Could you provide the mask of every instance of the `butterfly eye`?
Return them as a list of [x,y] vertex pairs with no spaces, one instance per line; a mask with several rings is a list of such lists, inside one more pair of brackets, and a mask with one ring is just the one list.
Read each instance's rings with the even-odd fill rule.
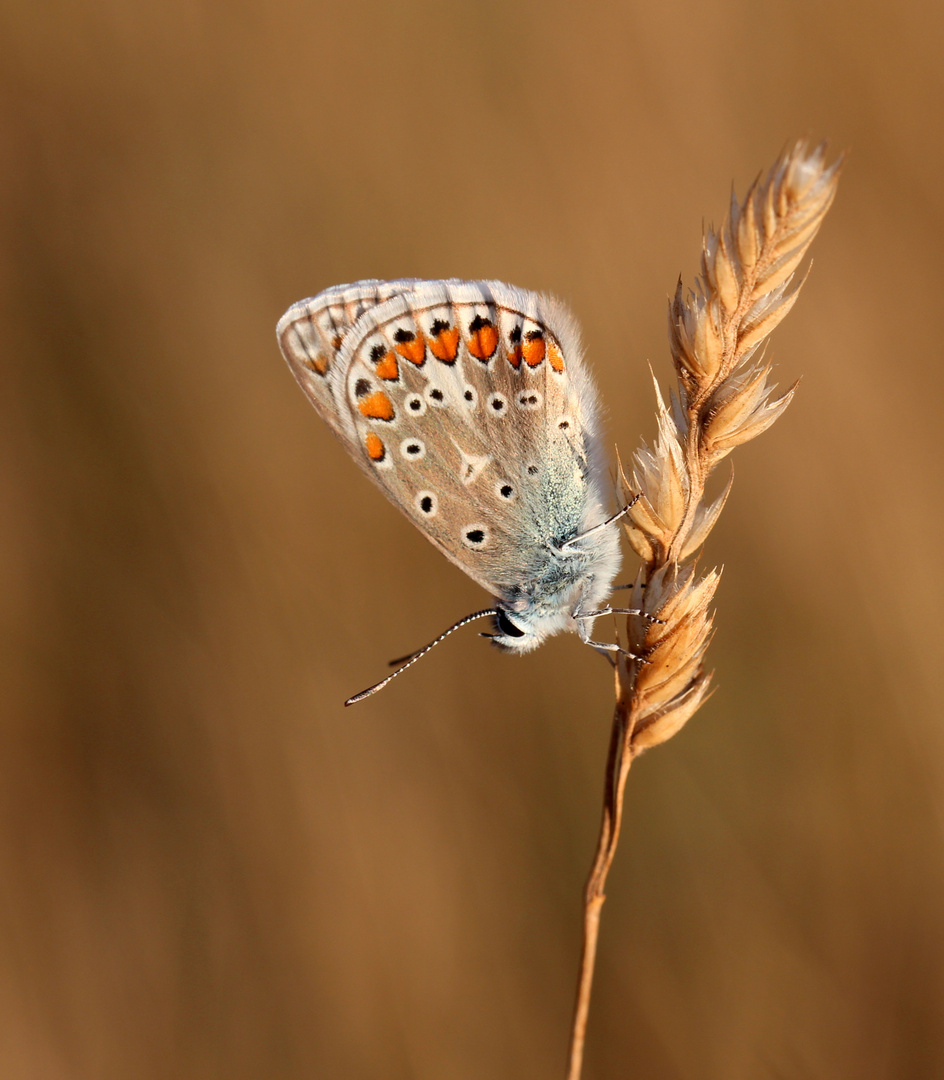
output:
[[493,393],[488,400],[488,404],[491,411],[496,415],[500,415],[504,413],[507,407],[507,401],[503,395],[499,393]]
[[400,453],[405,459],[414,461],[424,459],[426,452],[426,448],[422,440],[415,438],[407,438],[402,441],[400,445]]
[[485,525],[481,524],[468,525],[462,529],[462,541],[468,547],[474,549],[480,549],[485,547],[488,542],[489,536],[488,530]]
[[521,637],[525,636],[525,632],[512,622],[502,610],[498,609],[496,616],[496,628],[502,635],[512,637]]

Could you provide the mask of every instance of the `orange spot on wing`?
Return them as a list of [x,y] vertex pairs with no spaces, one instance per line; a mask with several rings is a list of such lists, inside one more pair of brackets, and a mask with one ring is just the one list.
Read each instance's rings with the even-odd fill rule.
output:
[[474,324],[468,344],[469,351],[472,356],[482,361],[487,361],[494,355],[498,344],[498,334],[495,326],[484,320],[477,325]]
[[520,368],[523,357],[522,348],[520,344],[515,344],[508,354],[508,361],[515,369]]
[[547,355],[548,361],[553,370],[559,373],[564,372],[564,362],[562,354],[558,346],[551,341],[547,346]]
[[401,356],[415,365],[419,366],[423,364],[425,357],[425,351],[426,345],[425,340],[422,334],[418,334],[410,340],[405,340],[398,343],[395,347],[396,351]]
[[378,419],[386,421],[392,420],[395,414],[392,402],[388,396],[382,391],[376,391],[358,402],[358,408],[364,417],[371,419]]
[[386,450],[383,441],[374,432],[368,432],[365,441],[367,451],[370,459],[376,462],[382,461],[386,455]]
[[385,380],[396,380],[399,376],[399,368],[397,358],[392,351],[386,351],[377,363],[375,369],[378,377]]
[[456,359],[458,351],[459,335],[459,329],[446,327],[438,331],[429,341],[429,348],[435,358],[446,363],[453,363]]
[[306,367],[322,376],[326,375],[329,365],[329,360],[323,353],[317,353],[314,358],[309,358],[304,361]]
[[526,339],[521,346],[525,362],[531,367],[535,367],[541,363],[544,359],[546,354],[546,345],[544,337],[540,332],[533,331],[526,335]]

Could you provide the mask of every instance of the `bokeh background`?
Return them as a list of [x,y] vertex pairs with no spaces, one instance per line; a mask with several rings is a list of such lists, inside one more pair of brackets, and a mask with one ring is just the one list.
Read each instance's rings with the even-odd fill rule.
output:
[[0,731],[0,1074],[5,1080],[536,1079],[563,1075],[579,942],[580,896],[597,829],[613,686],[602,662],[570,636],[521,659],[500,655],[467,630],[369,703],[345,711],[340,702],[484,599],[364,479],[301,395],[274,345],[274,322],[293,300],[359,277],[494,277],[558,293],[576,310],[623,457],[654,430],[649,364],[666,381],[665,297],[696,272],[702,228],[798,135],[849,151],[837,201],[813,247],[815,266],[798,305],[772,339],[782,383],[804,377],[796,401],[776,428],[735,454],[735,490],[704,558],[725,567],[711,659],[720,689],[679,737],[640,760],[629,781],[626,830],[608,890],[585,1076],[674,1080],[939,1078],[944,1072],[944,728],[942,724],[942,56],[944,8],[926,3],[746,3],[541,2],[98,0],[78,4],[7,0],[0,12],[0,173],[2,700]]

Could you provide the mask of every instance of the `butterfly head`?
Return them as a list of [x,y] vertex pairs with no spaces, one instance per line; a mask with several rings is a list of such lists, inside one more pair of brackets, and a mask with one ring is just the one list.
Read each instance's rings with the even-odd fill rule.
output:
[[562,632],[574,632],[586,639],[592,624],[592,618],[580,615],[581,611],[594,611],[609,593],[613,575],[607,572],[604,577],[591,574],[570,580],[563,588],[548,589],[537,587],[529,594],[498,598],[494,611],[494,633],[489,635],[493,645],[505,652],[526,653],[540,646],[547,638]]
[[525,653],[537,648],[548,637],[569,628],[573,617],[565,611],[538,614],[534,609],[517,612],[511,612],[500,606],[496,608],[494,619],[494,633],[488,635],[494,646],[506,652]]

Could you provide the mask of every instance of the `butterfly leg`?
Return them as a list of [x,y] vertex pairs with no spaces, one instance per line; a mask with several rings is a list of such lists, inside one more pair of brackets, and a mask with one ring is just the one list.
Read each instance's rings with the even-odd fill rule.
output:
[[637,614],[651,619],[656,622],[662,621],[635,609],[613,609],[608,606],[604,609],[586,612],[581,610],[581,605],[579,601],[573,615],[577,623],[578,633],[582,641],[596,650],[611,658],[616,654],[644,663],[649,663],[648,659],[623,648],[617,643],[599,642],[592,639],[584,624],[583,619],[609,614]]
[[611,658],[617,654],[642,663],[650,663],[647,659],[621,647],[618,643],[599,642],[591,639],[590,634],[585,625],[584,620],[607,614],[634,614],[641,615],[656,622],[662,621],[636,609],[615,609],[608,606],[602,609],[590,611],[582,610],[584,599],[592,590],[594,578],[590,577],[587,581],[583,591],[572,613],[577,625],[577,632],[583,642],[588,645]]
[[629,659],[638,661],[644,664],[648,664],[650,662],[646,657],[637,655],[628,650],[624,649],[616,643],[600,642],[592,640],[589,636],[580,635],[583,642],[609,658],[614,654],[622,655]]
[[606,615],[616,615],[618,614],[640,616],[648,620],[652,623],[664,624],[664,620],[659,619],[652,615],[640,609],[615,608],[608,606],[595,611],[581,612],[579,617],[596,617]]

